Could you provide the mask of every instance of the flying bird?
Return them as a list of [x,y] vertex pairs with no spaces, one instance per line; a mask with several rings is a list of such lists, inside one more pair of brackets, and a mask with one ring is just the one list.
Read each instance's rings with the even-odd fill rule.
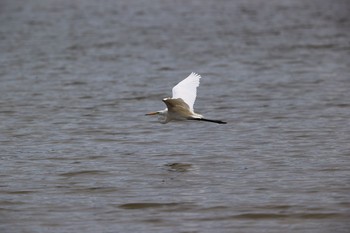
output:
[[192,72],[187,78],[183,80],[173,87],[172,92],[172,98],[164,98],[163,101],[166,105],[167,108],[159,111],[147,113],[146,115],[157,115],[161,118],[161,123],[167,123],[174,120],[180,121],[185,120],[191,120],[211,122],[221,124],[226,124],[226,122],[219,120],[206,119],[201,115],[194,112],[193,106],[196,99],[197,92],[197,88],[199,85],[201,76],[198,74]]

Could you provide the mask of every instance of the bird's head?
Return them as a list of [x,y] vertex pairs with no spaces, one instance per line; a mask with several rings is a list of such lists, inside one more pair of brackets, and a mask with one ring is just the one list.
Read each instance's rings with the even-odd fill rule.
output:
[[167,121],[167,116],[168,110],[166,109],[163,110],[154,112],[151,112],[144,115],[156,115],[158,116],[158,120],[162,123],[166,123]]
[[151,112],[144,114],[149,116],[151,115],[154,115],[165,116],[167,112],[167,109],[163,110],[154,112]]

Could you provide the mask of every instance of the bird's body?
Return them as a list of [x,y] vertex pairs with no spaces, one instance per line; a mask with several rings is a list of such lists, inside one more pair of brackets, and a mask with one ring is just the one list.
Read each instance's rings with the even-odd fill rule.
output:
[[197,92],[197,88],[199,85],[199,81],[201,76],[197,74],[192,72],[188,77],[177,84],[172,90],[173,95],[172,98],[164,98],[163,101],[167,107],[163,110],[146,114],[147,115],[158,115],[163,118],[161,122],[164,123],[175,120],[179,121],[184,120],[194,120],[212,122],[220,124],[225,124],[227,123],[220,120],[214,120],[206,119],[201,115],[194,112],[193,107],[196,98]]

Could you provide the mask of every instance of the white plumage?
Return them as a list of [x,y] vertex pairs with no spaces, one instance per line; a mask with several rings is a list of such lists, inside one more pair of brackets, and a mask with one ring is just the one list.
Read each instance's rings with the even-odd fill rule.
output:
[[200,75],[193,72],[188,76],[188,77],[180,82],[175,86],[173,87],[172,92],[172,97],[173,99],[180,98],[188,105],[191,111],[193,111],[193,106],[196,99],[197,91],[197,87],[199,86],[201,77]]
[[192,72],[187,78],[183,80],[173,87],[172,92],[173,95],[172,98],[164,98],[163,101],[167,107],[163,110],[146,114],[147,115],[158,115],[163,118],[162,123],[167,123],[173,120],[194,120],[212,122],[220,124],[226,124],[226,122],[220,120],[216,120],[206,119],[201,115],[194,112],[194,108],[193,108],[196,98],[197,92],[197,88],[199,85],[201,76],[198,74]]

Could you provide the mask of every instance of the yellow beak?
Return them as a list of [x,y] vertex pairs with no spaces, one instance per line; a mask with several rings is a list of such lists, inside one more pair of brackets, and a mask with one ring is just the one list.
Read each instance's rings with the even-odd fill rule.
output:
[[149,113],[144,114],[146,115],[155,115],[159,113],[157,112],[151,112]]

